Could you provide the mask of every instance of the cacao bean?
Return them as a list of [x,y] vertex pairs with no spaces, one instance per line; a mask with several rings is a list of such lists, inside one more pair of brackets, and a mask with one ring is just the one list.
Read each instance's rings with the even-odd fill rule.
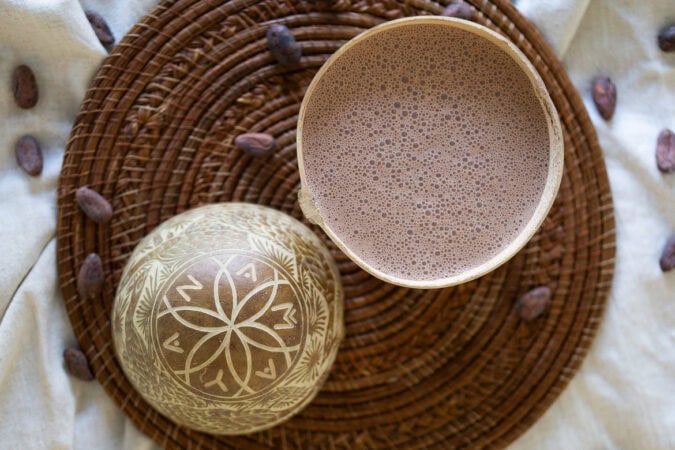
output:
[[659,170],[665,173],[669,173],[675,171],[675,133],[668,129],[664,129],[660,133],[657,140],[656,151],[655,153],[656,157],[657,166]]
[[675,51],[675,23],[674,25],[670,25],[663,28],[660,31],[657,38],[660,49],[664,52],[671,52]]
[[95,191],[85,186],[84,186],[77,189],[75,196],[78,203],[82,211],[91,219],[95,222],[101,224],[105,224],[111,219],[113,212],[111,205],[105,198]]
[[114,43],[115,39],[106,21],[97,13],[90,10],[85,11],[85,15],[92,27],[97,37],[103,46],[109,51]]
[[26,65],[21,65],[16,67],[13,73],[13,93],[16,103],[20,108],[29,109],[35,106],[38,100],[38,86],[32,69]]
[[463,2],[450,3],[441,14],[443,16],[457,18],[465,20],[471,20],[474,12],[474,8],[468,4]]
[[85,259],[78,274],[77,283],[78,292],[81,297],[89,299],[96,298],[101,294],[104,281],[104,273],[101,258],[95,253],[90,253]]
[[244,151],[254,156],[261,157],[267,156],[275,150],[276,144],[274,137],[266,133],[246,133],[235,137],[235,144]]
[[64,362],[66,370],[73,376],[84,381],[90,381],[94,379],[93,373],[86,357],[81,350],[74,348],[66,348],[63,353]]
[[669,271],[675,268],[675,234],[668,239],[662,253],[660,260],[660,266],[663,272]]
[[522,320],[531,321],[540,316],[545,310],[550,302],[551,294],[550,288],[546,286],[540,286],[526,293],[526,294],[519,298],[516,304],[516,313]]
[[610,79],[606,77],[597,77],[593,80],[592,93],[593,99],[597,109],[601,116],[608,122],[614,114],[617,100],[617,94],[616,87]]
[[43,155],[38,141],[32,136],[27,135],[20,138],[15,145],[15,154],[18,165],[28,174],[32,176],[36,176],[40,174],[43,168]]
[[284,25],[278,24],[274,24],[267,30],[267,45],[271,53],[280,64],[287,67],[293,67],[299,64],[302,52],[301,48],[291,31]]

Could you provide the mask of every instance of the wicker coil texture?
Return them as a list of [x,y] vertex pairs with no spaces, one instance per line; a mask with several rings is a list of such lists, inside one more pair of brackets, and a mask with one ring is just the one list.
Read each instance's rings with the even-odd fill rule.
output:
[[[165,448],[299,449],[432,448],[502,448],[525,432],[558,396],[579,367],[601,321],[613,275],[615,238],[612,199],[601,150],[582,102],[559,61],[539,33],[505,0],[473,0],[474,20],[506,35],[527,55],[544,80],[561,117],[565,138],[565,172],[556,204],[537,235],[514,259],[489,275],[457,287],[438,290],[413,290],[389,285],[370,276],[341,254],[317,227],[312,228],[325,240],[338,264],[345,290],[346,336],[327,384],[308,408],[288,422],[258,434],[230,437],[207,435],[179,427],[150,408],[126,380],[114,356],[110,324],[112,301],[123,267],[138,241],[161,222],[187,209],[208,203],[234,201],[264,204],[302,218],[296,197],[300,182],[296,164],[295,127],[303,92],[322,63],[347,40],[377,23],[405,16],[440,13],[447,3],[419,0],[298,1],[294,0],[185,0],[162,2],[135,26],[105,60],[89,89],[67,145],[58,194],[58,258],[62,293],[74,331],[99,383],[142,431]],[[266,47],[265,32],[271,23],[287,24],[304,50],[300,65],[289,70],[276,64]],[[89,300],[77,296],[76,278],[85,256],[93,251],[101,255],[106,278],[101,299]],[[85,217],[74,200],[74,191],[85,184],[111,201],[115,213],[110,224],[98,225]],[[531,288],[547,284],[554,294],[545,314],[532,322],[519,319],[514,308],[516,300]],[[277,151],[269,158],[255,158],[234,147],[234,137],[245,132],[269,132],[277,138]]]

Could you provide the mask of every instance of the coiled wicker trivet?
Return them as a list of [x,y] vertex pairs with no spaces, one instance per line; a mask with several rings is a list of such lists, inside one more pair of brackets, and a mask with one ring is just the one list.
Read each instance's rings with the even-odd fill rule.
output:
[[[283,425],[252,436],[214,437],[178,427],[152,410],[128,384],[113,354],[110,332],[110,308],[122,268],[137,242],[160,222],[188,208],[211,202],[242,201],[267,204],[301,218],[296,196],[299,184],[295,155],[295,124],[304,89],[325,59],[351,37],[379,22],[408,15],[440,13],[444,5],[427,0],[393,0],[327,1],[192,0],[162,3],[131,30],[104,62],[88,92],[68,144],[59,187],[58,256],[62,291],[76,336],[104,389],[144,433],[167,448],[349,449],[354,448],[502,448],[526,430],[559,395],[581,363],[600,322],[613,274],[614,240],[613,208],[603,157],[584,106],[557,58],[538,32],[505,0],[473,0],[477,21],[509,36],[539,69],[560,114],[566,138],[566,166],[559,197],[548,219],[532,242],[508,264],[489,275],[465,285],[442,290],[416,291],[388,285],[372,278],[335,250],[346,292],[346,338],[325,389],[303,413]],[[291,27],[303,48],[302,67],[290,71],[277,65],[265,47],[266,26],[278,20]],[[100,253],[107,277],[102,301],[82,300],[76,293],[76,276],[86,253]],[[116,212],[110,225],[98,226],[83,216],[73,199],[76,187],[88,185],[110,199]],[[521,322],[513,312],[514,300],[532,287],[549,284],[555,295],[546,314],[533,322]],[[266,131],[278,137],[278,152],[269,159],[254,159],[233,148],[233,137],[245,131]]]

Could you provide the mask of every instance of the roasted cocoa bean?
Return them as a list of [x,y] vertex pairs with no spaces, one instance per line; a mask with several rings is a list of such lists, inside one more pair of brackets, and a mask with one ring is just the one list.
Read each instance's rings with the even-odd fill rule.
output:
[[663,272],[669,271],[675,268],[675,234],[668,239],[662,253],[660,260],[660,266]]
[[109,51],[114,43],[115,39],[106,21],[97,13],[88,9],[85,13],[86,17],[90,23],[97,37],[103,46]]
[[658,169],[665,173],[669,173],[675,171],[675,133],[668,129],[664,129],[660,133],[657,139],[657,142],[655,154]]
[[675,25],[670,25],[665,27],[660,30],[657,38],[659,47],[662,51],[667,52],[671,52],[675,51]]
[[16,67],[13,73],[13,93],[16,103],[20,108],[29,109],[35,106],[38,100],[39,95],[38,91],[38,87],[35,76],[31,68],[26,65],[21,65]]
[[297,66],[299,64],[302,52],[301,48],[291,31],[286,26],[279,24],[274,24],[267,30],[267,45],[271,53],[281,65],[289,67]]
[[516,313],[522,320],[531,321],[540,316],[545,310],[550,302],[551,294],[550,288],[546,286],[540,286],[526,293],[526,294],[519,298],[516,304]]
[[445,8],[441,14],[443,16],[462,19],[465,20],[470,20],[473,18],[474,8],[470,5],[466,3],[462,2],[455,2],[457,3],[452,3]]
[[15,145],[15,154],[18,165],[28,174],[32,176],[36,176],[40,174],[43,168],[43,155],[38,141],[32,136],[27,135],[20,138]]
[[246,133],[235,137],[235,144],[244,151],[254,156],[261,157],[267,156],[275,150],[276,144],[274,137],[266,133]]
[[84,381],[90,381],[94,379],[93,373],[86,357],[81,350],[74,348],[68,348],[63,351],[64,364],[66,369],[70,375]]
[[597,77],[593,80],[592,91],[592,96],[597,109],[601,116],[608,121],[613,117],[616,106],[617,98],[617,92],[614,84],[608,77]]
[[82,211],[92,220],[100,224],[105,224],[111,219],[113,212],[111,205],[105,198],[95,191],[85,186],[76,189],[76,199]]
[[90,299],[98,297],[101,293],[104,281],[104,273],[101,258],[95,253],[90,253],[85,259],[78,274],[77,283],[78,292],[81,297]]

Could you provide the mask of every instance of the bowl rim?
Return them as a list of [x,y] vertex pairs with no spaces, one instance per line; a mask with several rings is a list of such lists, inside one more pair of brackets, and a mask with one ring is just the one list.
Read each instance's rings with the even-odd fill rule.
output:
[[[423,289],[433,289],[454,286],[476,279],[496,269],[508,261],[528,243],[544,221],[556,198],[562,178],[564,159],[564,139],[558,113],[537,70],[517,46],[501,35],[484,26],[465,20],[441,16],[414,16],[395,20],[383,23],[361,33],[342,46],[326,61],[315,75],[305,93],[299,112],[296,139],[298,165],[301,183],[301,187],[298,194],[300,206],[306,218],[319,226],[346,256],[364,270],[377,278],[389,283],[403,287]],[[510,56],[527,76],[540,103],[547,123],[549,138],[549,161],[547,178],[539,201],[530,219],[515,239],[508,244],[498,253],[481,264],[451,276],[427,280],[414,280],[391,275],[371,266],[350,249],[324,221],[311,194],[304,167],[303,148],[302,138],[308,103],[329,68],[355,45],[377,34],[401,27],[418,25],[420,24],[444,25],[469,32],[490,42]]]

